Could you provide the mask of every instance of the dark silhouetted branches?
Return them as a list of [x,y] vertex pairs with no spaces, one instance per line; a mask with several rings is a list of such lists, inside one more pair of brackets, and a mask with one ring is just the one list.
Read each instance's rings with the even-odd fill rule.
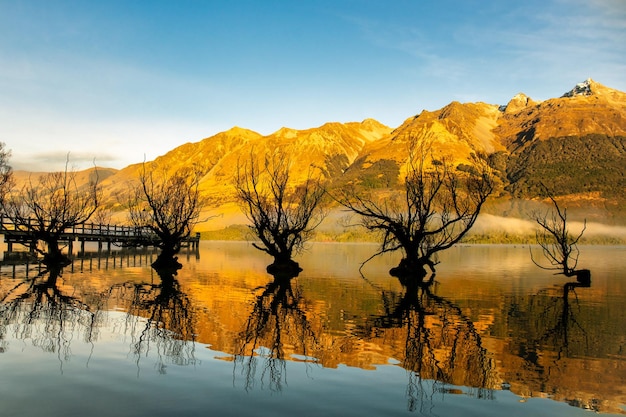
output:
[[[241,364],[241,371],[245,378],[245,386],[247,390],[252,389],[258,375],[262,383],[268,377],[270,389],[279,392],[286,381],[286,350],[293,349],[298,349],[298,353],[308,358],[310,350],[318,347],[317,337],[311,326],[301,305],[305,301],[297,288],[292,287],[293,274],[274,274],[274,280],[265,286],[262,293],[256,297],[244,330],[239,334],[239,353],[236,358],[235,365]],[[257,366],[261,360],[263,367],[259,376],[257,372]]]
[[325,214],[322,208],[322,202],[325,192],[321,184],[320,175],[316,175],[316,169],[311,166],[304,181],[297,185],[293,185],[290,177],[291,163],[289,158],[279,152],[266,158],[261,165],[251,152],[249,160],[238,164],[235,186],[241,208],[251,223],[251,229],[260,240],[260,244],[254,243],[254,247],[271,255],[275,259],[274,266],[291,266],[297,268],[297,264],[292,260],[292,256],[303,248],[306,241],[310,239],[315,228],[320,224]]
[[61,267],[55,266],[43,271],[33,279],[27,279],[20,282],[0,297],[0,335],[4,334],[10,327],[15,338],[25,340],[30,339],[33,346],[37,347],[46,352],[56,353],[61,361],[68,361],[72,355],[71,344],[77,334],[81,335],[83,342],[92,343],[98,339],[100,327],[105,319],[105,314],[99,303],[95,305],[89,305],[74,294],[67,294],[57,282],[61,274]]
[[77,183],[76,172],[68,168],[68,160],[65,171],[48,173],[43,175],[36,181],[29,180],[19,193],[12,193],[3,203],[4,213],[12,219],[17,230],[28,232],[37,241],[44,242],[47,246],[47,251],[35,248],[44,255],[44,262],[48,264],[66,264],[70,262],[67,256],[63,255],[59,246],[59,241],[65,230],[87,222],[98,208],[100,201],[100,193],[97,174],[94,181],[82,187]]
[[201,177],[201,172],[193,168],[182,168],[171,174],[163,171],[148,170],[148,166],[144,163],[140,172],[139,185],[131,187],[128,197],[129,219],[132,225],[140,229],[144,229],[158,238],[157,246],[162,250],[156,263],[171,261],[180,250],[183,242],[189,237],[195,225],[199,222],[200,214],[204,202],[199,189],[199,184]]
[[586,229],[586,220],[583,225],[578,235],[571,235],[568,225],[567,209],[560,207],[555,199],[544,185],[544,188],[548,194],[553,207],[546,212],[535,211],[531,215],[532,219],[540,226],[536,233],[536,242],[541,248],[543,256],[548,262],[548,266],[542,264],[534,258],[531,248],[531,258],[534,263],[542,269],[553,270],[557,270],[568,277],[575,276],[582,282],[586,282],[590,281],[590,274],[589,270],[576,270],[579,256],[578,242],[582,237]]
[[404,354],[401,362],[403,367],[409,371],[409,381],[406,392],[409,411],[423,410],[427,394],[423,382],[429,379],[433,381],[431,390],[445,394],[447,385],[475,387],[483,398],[491,398],[493,389],[497,386],[494,362],[485,346],[481,336],[473,321],[459,306],[447,299],[436,295],[432,284],[421,284],[406,288],[404,294],[386,291],[381,292],[385,314],[371,317],[361,330],[365,336],[375,334],[380,337],[381,332],[393,333],[400,331],[404,333]]
[[109,295],[128,304],[128,310],[125,332],[132,336],[131,352],[135,357],[138,365],[141,358],[149,353],[151,349],[155,350],[159,360],[157,367],[161,373],[165,373],[165,358],[178,365],[186,365],[195,363],[195,320],[192,303],[172,273],[159,271],[161,283],[155,284],[128,282],[115,285],[110,288]]
[[382,240],[381,247],[377,254],[399,250],[403,250],[404,256],[399,267],[392,269],[391,274],[401,277],[415,276],[421,281],[426,274],[425,265],[434,272],[437,252],[448,249],[462,239],[475,223],[482,206],[493,190],[493,176],[486,162],[476,156],[471,167],[464,172],[452,169],[452,164],[446,159],[434,159],[427,145],[420,145],[413,148],[410,154],[404,185],[404,192],[387,194],[382,198],[376,198],[371,194],[359,193],[347,187],[339,193],[339,200],[341,204],[360,216],[359,224],[369,230],[380,232]]
[[7,195],[11,190],[14,184],[12,168],[9,164],[9,159],[11,155],[11,151],[7,150],[4,143],[0,141],[0,206],[4,201],[4,200]]

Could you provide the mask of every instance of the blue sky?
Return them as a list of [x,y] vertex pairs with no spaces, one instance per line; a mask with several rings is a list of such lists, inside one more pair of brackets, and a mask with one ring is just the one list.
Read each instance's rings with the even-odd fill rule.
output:
[[610,87],[626,91],[626,0],[459,1],[379,0],[283,0],[244,1],[232,0],[122,1],[0,0],[0,139],[12,152],[11,162],[15,169],[48,170],[63,168],[67,153],[77,168],[88,168],[94,159],[98,165],[120,168],[129,164],[152,159],[185,142],[195,142],[237,125],[268,135],[283,126],[303,130],[330,121],[347,122],[373,118],[394,128],[424,109],[433,111],[453,101],[503,104],[520,91],[538,100],[559,96],[589,77]]

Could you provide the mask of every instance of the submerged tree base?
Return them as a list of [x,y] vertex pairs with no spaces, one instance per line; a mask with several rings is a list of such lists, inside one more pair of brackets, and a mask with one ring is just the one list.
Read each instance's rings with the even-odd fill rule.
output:
[[577,283],[581,284],[579,285],[589,287],[591,284],[591,273],[589,269],[582,269],[578,270],[574,270],[565,274],[568,277],[576,277]]
[[432,282],[435,274],[434,264],[432,261],[423,259],[411,259],[403,258],[398,266],[390,269],[389,274],[399,279],[402,285],[407,287],[423,283],[428,274],[425,267],[428,266],[432,273],[427,282]]
[[175,272],[182,268],[182,264],[178,261],[178,257],[174,256],[163,255],[163,252],[157,258],[151,265],[155,270],[165,272],[169,271],[173,271],[175,276]]
[[272,275],[287,276],[297,276],[302,270],[297,262],[291,260],[286,261],[277,261],[267,266],[266,271]]

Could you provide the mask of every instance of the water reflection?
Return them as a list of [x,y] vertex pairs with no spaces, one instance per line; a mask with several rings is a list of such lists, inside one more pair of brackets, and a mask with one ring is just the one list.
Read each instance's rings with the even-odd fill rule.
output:
[[6,332],[9,327],[13,329],[13,338],[20,340],[32,339],[32,344],[46,352],[57,353],[60,360],[67,361],[71,356],[71,342],[77,332],[82,335],[83,342],[92,343],[97,342],[98,334],[98,327],[104,319],[104,314],[100,308],[104,299],[100,297],[93,297],[87,302],[74,295],[71,288],[66,289],[59,285],[58,280],[62,275],[63,267],[50,267],[40,272],[35,278],[22,280],[6,290],[0,299],[0,337],[4,342],[2,347],[3,351],[7,349]]
[[130,281],[114,284],[103,290],[83,292],[65,282],[60,282],[65,268],[51,266],[43,270],[33,278],[5,281],[0,299],[0,340],[2,352],[8,348],[7,331],[11,331],[11,338],[19,340],[32,340],[33,345],[49,353],[57,353],[60,360],[68,361],[72,355],[71,345],[77,332],[82,335],[82,342],[93,344],[97,342],[100,328],[112,323],[109,317],[109,304],[124,305],[125,318],[118,328],[121,334],[131,338],[131,351],[137,364],[154,349],[158,358],[157,368],[164,374],[166,367],[166,359],[177,365],[194,363],[194,343],[195,339],[193,307],[191,301],[183,291],[175,277],[177,269],[158,269],[159,284]]
[[195,363],[195,322],[192,303],[181,287],[175,276],[179,267],[175,266],[171,268],[160,268],[156,270],[160,279],[160,283],[146,283],[126,282],[114,285],[109,289],[109,296],[125,305],[127,312],[123,334],[132,336],[131,351],[138,366],[142,357],[146,357],[153,348],[159,361],[156,365],[160,373],[166,373],[167,361],[177,365],[187,365]]
[[[472,320],[456,305],[451,301],[435,294],[437,284],[432,278],[426,283],[405,287],[403,293],[380,291],[385,311],[384,315],[372,316],[362,329],[362,336],[386,339],[399,337],[403,333],[404,349],[401,366],[409,371],[409,381],[406,392],[408,399],[408,409],[413,412],[419,408],[423,412],[428,398],[435,393],[463,393],[455,388],[449,388],[447,385],[473,387],[472,395],[478,398],[493,399],[493,390],[498,386],[494,360],[483,345],[482,339]],[[431,379],[430,389],[426,389],[423,382]]]
[[[129,372],[133,385],[147,362],[168,378],[155,372],[141,374],[141,386],[153,376],[166,385],[176,380],[176,396],[187,395],[182,386],[189,390],[211,387],[226,395],[260,398],[265,392],[284,391],[280,398],[304,398],[312,392],[324,391],[322,379],[343,399],[361,389],[385,394],[388,409],[428,413],[443,411],[448,404],[468,403],[477,410],[502,406],[503,397],[516,401],[532,397],[547,397],[585,409],[618,413],[626,400],[624,344],[626,309],[623,250],[595,252],[594,281],[589,287],[577,282],[555,284],[564,277],[537,273],[524,248],[500,247],[458,248],[449,253],[457,258],[445,260],[435,283],[407,288],[388,275],[386,265],[369,264],[368,282],[358,276],[358,259],[370,249],[354,245],[314,247],[303,261],[304,269],[299,275],[266,275],[264,258],[242,244],[214,243],[200,260],[190,256],[180,270],[153,271],[148,262],[123,259],[108,269],[69,267],[19,279],[0,275],[0,343],[4,372],[22,373],[18,366],[29,369],[38,382],[50,351],[59,357],[65,375],[75,371],[69,357],[87,358],[96,386],[116,386],[119,372],[128,371],[128,358],[137,364],[137,376],[131,365]],[[226,369],[219,379],[213,375],[217,367],[208,356],[218,359]],[[4,386],[25,387],[5,374]],[[105,362],[107,374],[92,371]],[[111,355],[112,344],[120,348],[121,354]],[[364,379],[375,381],[366,387],[360,385]],[[581,411],[568,407],[564,415]],[[15,358],[22,359],[21,365],[13,365]],[[496,397],[495,401],[473,401]]]
[[[509,328],[521,334],[511,340],[508,351],[502,355],[503,361],[502,373],[512,380],[512,389],[522,396],[531,397],[541,393],[547,393],[557,400],[565,401],[574,406],[599,412],[610,412],[618,409],[615,403],[601,400],[599,392],[612,393],[606,397],[619,397],[623,388],[620,382],[614,383],[621,380],[619,354],[621,347],[615,351],[614,346],[622,343],[620,336],[614,340],[600,335],[612,324],[603,323],[602,315],[598,315],[598,306],[581,304],[579,300],[580,292],[592,288],[589,282],[569,282],[545,288],[535,293],[511,298],[507,315]],[[624,323],[613,323],[619,327]]]
[[289,346],[291,350],[301,352],[303,360],[308,363],[313,359],[308,356],[309,350],[314,348],[318,342],[316,335],[309,322],[305,310],[300,307],[303,300],[299,288],[293,285],[293,280],[298,276],[299,271],[286,269],[281,271],[275,271],[272,275],[274,279],[264,287],[260,288],[261,292],[254,300],[250,314],[244,329],[238,336],[238,350],[235,360],[235,370],[237,374],[237,366],[241,367],[240,373],[245,377],[245,390],[251,390],[256,384],[258,379],[263,387],[267,379],[270,391],[281,391],[287,380],[286,365],[285,344]]
[[[585,337],[586,332],[583,326],[577,319],[576,315],[579,311],[578,298],[576,292],[576,288],[588,288],[591,286],[590,281],[586,281],[569,282],[564,284],[563,287],[562,297],[552,297],[552,305],[546,306],[541,316],[547,316],[546,323],[547,327],[542,337],[537,341],[536,345],[543,345],[547,344],[556,347],[557,359],[558,360],[564,357],[570,357],[571,353],[569,347],[570,339],[577,340],[581,340],[580,336],[576,334],[569,336],[573,332],[580,332],[581,336]],[[573,296],[573,302],[569,299]]]

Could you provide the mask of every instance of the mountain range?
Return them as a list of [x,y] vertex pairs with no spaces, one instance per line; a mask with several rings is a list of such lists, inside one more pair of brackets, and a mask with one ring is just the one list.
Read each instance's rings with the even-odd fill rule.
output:
[[[389,187],[402,181],[402,170],[410,151],[416,144],[429,142],[432,155],[444,155],[460,169],[473,153],[485,156],[499,179],[499,188],[484,211],[501,216],[524,217],[526,204],[547,199],[543,183],[574,215],[613,224],[626,224],[626,94],[589,79],[559,97],[538,102],[522,93],[516,95],[506,105],[453,102],[436,111],[424,111],[407,119],[399,127],[391,128],[372,119],[347,123],[329,122],[319,127],[303,130],[283,128],[267,136],[240,127],[236,127],[194,143],[186,143],[151,161],[145,162],[148,169],[159,167],[172,171],[184,166],[195,165],[203,175],[200,186],[210,205],[207,212],[220,214],[220,226],[244,221],[236,206],[233,184],[237,166],[251,157],[260,158],[279,149],[291,159],[293,182],[301,181],[311,166],[317,167],[330,182],[329,188],[337,187],[356,177],[362,185],[373,190]],[[98,169],[99,180],[105,193],[107,205],[115,212],[120,209],[119,197],[137,177],[142,164],[134,164],[120,170]],[[15,172],[18,183],[29,177],[25,172]],[[216,222],[208,222],[207,227],[218,227]],[[83,174],[81,178],[89,179],[91,174]]]

